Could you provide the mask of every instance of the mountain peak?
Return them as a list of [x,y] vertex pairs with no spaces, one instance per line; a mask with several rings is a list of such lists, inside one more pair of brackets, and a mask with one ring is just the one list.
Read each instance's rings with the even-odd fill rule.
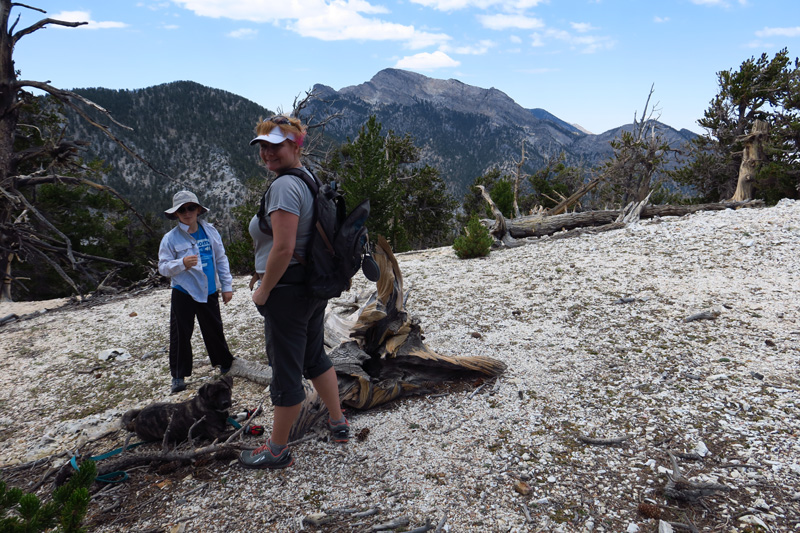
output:
[[495,88],[486,89],[468,85],[456,79],[434,79],[417,73],[399,69],[390,68],[379,71],[369,82],[343,88],[338,93],[361,99],[371,105],[399,104],[410,105],[423,101],[445,106],[454,110],[467,113],[476,113],[500,119],[518,114],[520,107],[506,94]]

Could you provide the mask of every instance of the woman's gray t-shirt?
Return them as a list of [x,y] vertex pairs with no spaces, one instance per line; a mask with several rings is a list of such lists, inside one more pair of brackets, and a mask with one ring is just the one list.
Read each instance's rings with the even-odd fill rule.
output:
[[[299,219],[295,249],[296,254],[303,257],[312,229],[314,200],[310,189],[301,178],[291,175],[281,175],[270,186],[266,192],[265,211],[268,215],[276,210],[282,210],[297,215]],[[263,232],[259,228],[257,215],[251,219],[248,229],[255,245],[255,269],[257,273],[264,274],[266,263],[273,244],[273,237]],[[296,264],[297,260],[293,257],[289,265]]]

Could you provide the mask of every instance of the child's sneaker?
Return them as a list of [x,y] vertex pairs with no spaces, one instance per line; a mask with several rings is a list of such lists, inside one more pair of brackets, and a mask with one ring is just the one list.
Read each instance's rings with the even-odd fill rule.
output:
[[255,450],[245,450],[240,453],[239,457],[239,461],[245,468],[257,468],[280,469],[288,467],[292,465],[294,461],[288,446],[284,447],[278,455],[274,455],[271,451],[269,441]]
[[171,393],[177,393],[185,390],[186,386],[185,382],[183,378],[173,378],[171,384]]
[[328,428],[331,433],[333,441],[339,443],[347,443],[349,440],[350,425],[346,418],[343,416],[342,421],[334,422],[328,417]]

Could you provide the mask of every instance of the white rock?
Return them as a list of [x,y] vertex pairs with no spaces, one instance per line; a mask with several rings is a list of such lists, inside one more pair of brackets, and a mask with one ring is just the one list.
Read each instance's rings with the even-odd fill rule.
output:
[[704,442],[700,441],[698,442],[697,442],[694,448],[694,452],[703,457],[707,456],[710,452]]
[[671,524],[670,523],[663,520],[659,520],[658,527],[658,533],[673,533],[673,528]]
[[759,498],[754,501],[753,506],[754,508],[766,511],[770,509],[770,507],[763,498]]
[[123,361],[131,358],[131,355],[123,348],[112,348],[101,351],[98,355],[99,360],[104,361],[115,359],[121,361]]
[[763,520],[758,517],[754,515],[746,515],[739,518],[739,521],[746,524],[759,526],[763,528],[764,530],[768,530],[768,526]]

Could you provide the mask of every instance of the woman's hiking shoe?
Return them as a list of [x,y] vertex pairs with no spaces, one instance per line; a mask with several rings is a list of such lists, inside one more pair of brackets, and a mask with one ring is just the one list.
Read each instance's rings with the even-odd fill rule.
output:
[[239,457],[239,461],[245,468],[274,469],[280,469],[288,467],[292,465],[294,461],[288,446],[284,447],[278,455],[274,455],[270,448],[269,441],[260,447],[254,450],[245,450],[240,453]]
[[183,378],[173,378],[171,384],[171,393],[177,393],[185,390],[186,386],[185,382]]
[[331,433],[333,441],[339,443],[347,443],[349,440],[350,424],[344,416],[342,421],[334,422],[328,417],[328,428]]

